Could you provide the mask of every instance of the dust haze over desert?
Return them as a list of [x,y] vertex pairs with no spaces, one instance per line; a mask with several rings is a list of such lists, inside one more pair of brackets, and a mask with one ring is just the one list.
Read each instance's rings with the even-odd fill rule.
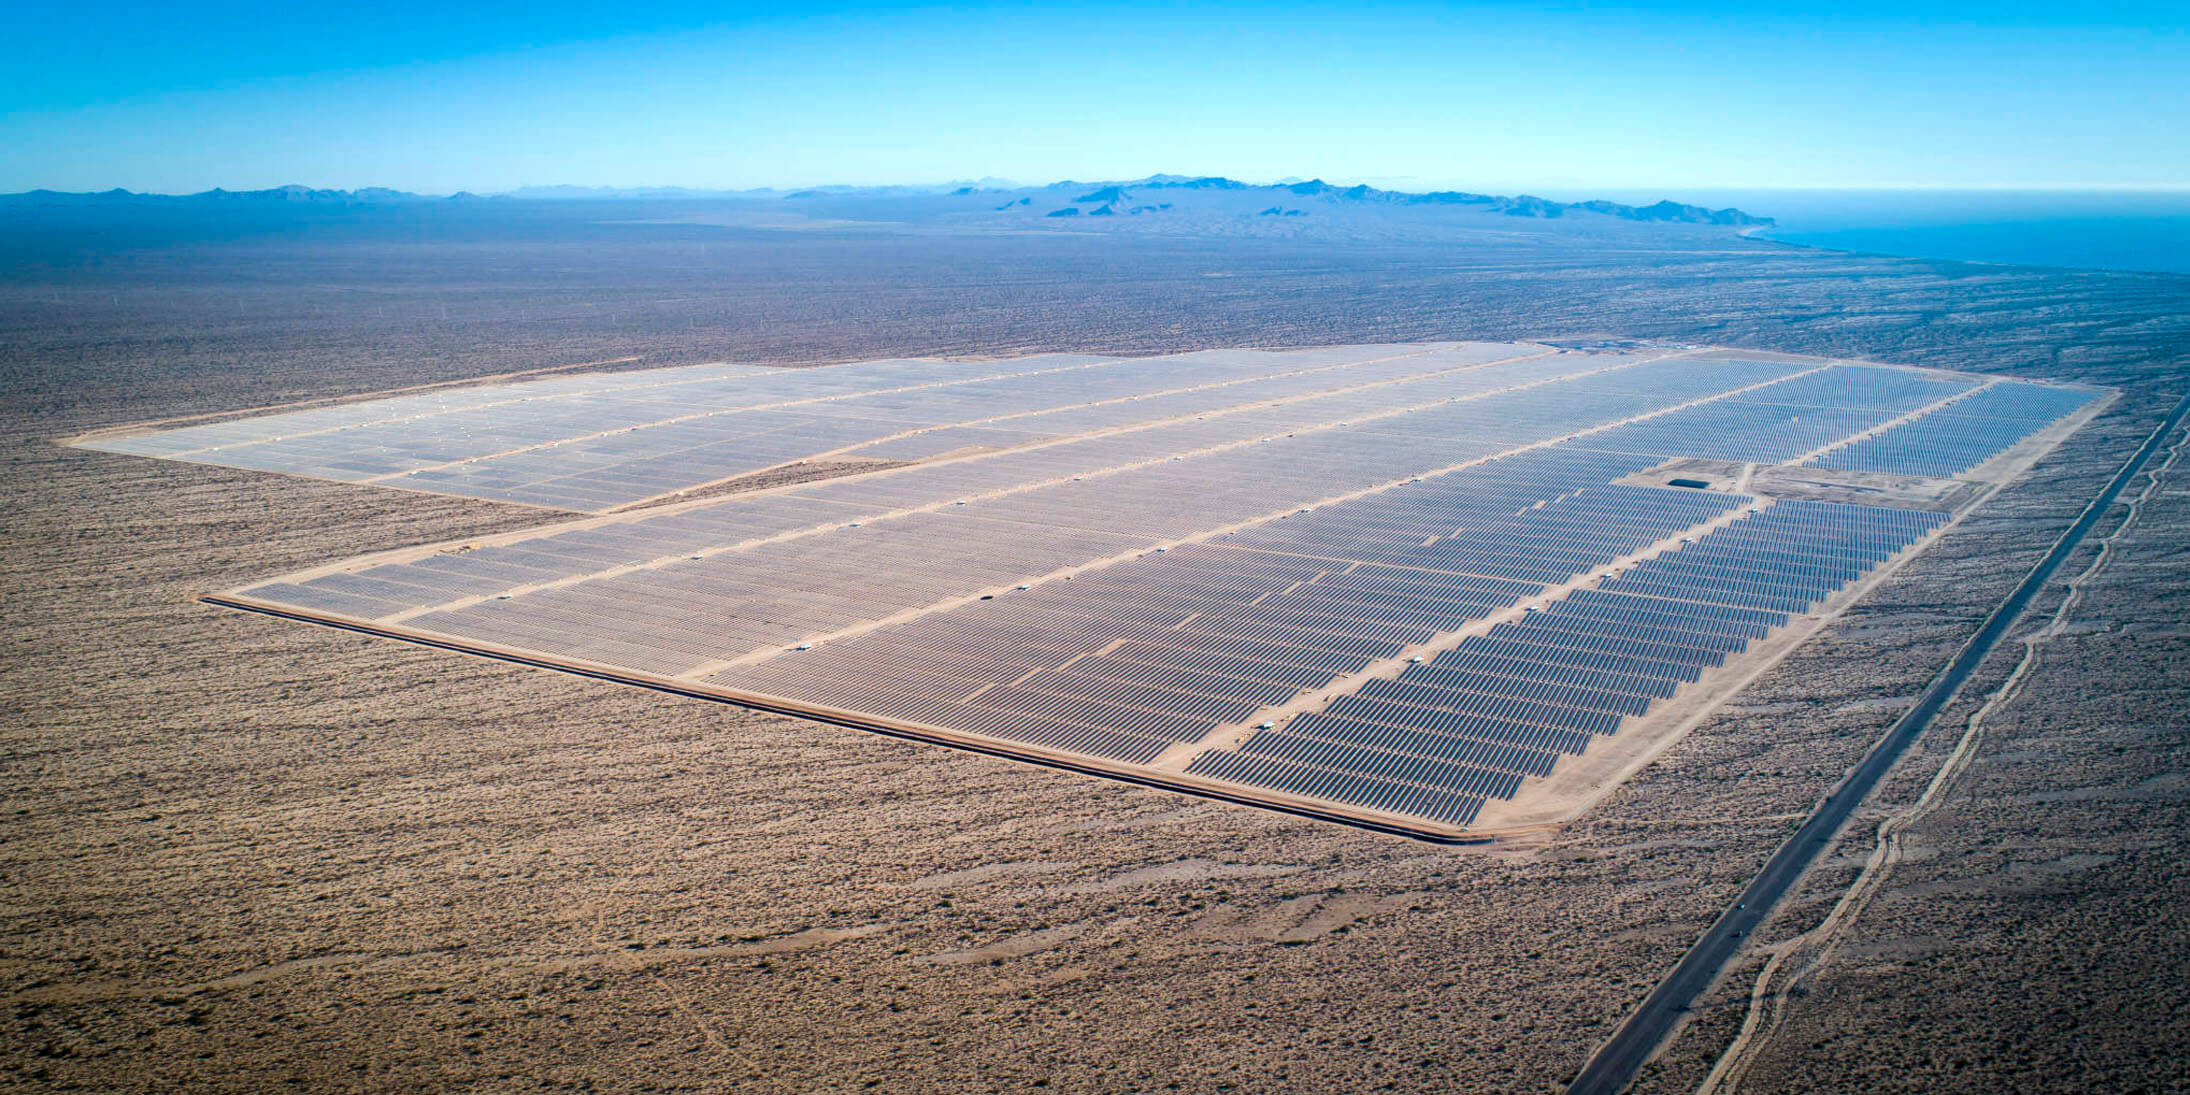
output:
[[25,76],[0,104],[0,440],[5,480],[0,1085],[11,1091],[2167,1091],[2190,1087],[2185,753],[2190,277],[2167,252],[2183,227],[2184,28],[2160,6],[1787,10],[1073,8],[207,10],[9,16]]

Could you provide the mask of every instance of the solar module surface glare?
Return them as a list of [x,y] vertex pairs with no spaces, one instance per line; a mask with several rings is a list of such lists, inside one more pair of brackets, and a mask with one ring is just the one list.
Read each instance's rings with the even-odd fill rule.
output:
[[[578,510],[590,515],[504,536],[335,563],[219,596],[220,602],[1437,839],[1557,810],[1545,802],[1580,786],[1601,795],[1610,773],[1678,732],[1667,710],[1721,697],[1735,671],[1952,522],[1909,483],[2025,464],[2099,407],[2099,390],[1731,351],[1575,352],[1528,344],[1451,343],[1121,357],[1062,354],[978,364],[904,359],[808,369],[703,366],[493,385],[79,442],[91,448]],[[1750,472],[1783,463],[1897,477],[1876,505],[1759,492]],[[678,495],[788,464],[838,458],[881,462],[820,482],[678,502]],[[1651,477],[1682,459],[1732,462],[1703,489]]]

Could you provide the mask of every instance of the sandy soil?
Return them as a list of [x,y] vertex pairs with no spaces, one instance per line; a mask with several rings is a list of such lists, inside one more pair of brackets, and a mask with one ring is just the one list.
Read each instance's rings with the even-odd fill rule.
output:
[[[154,248],[5,285],[5,465],[12,516],[0,533],[0,593],[11,622],[1,668],[0,1083],[11,1089],[1190,1091],[1554,1090],[1761,861],[1778,835],[1865,747],[2156,417],[2157,396],[2136,392],[1571,827],[1535,841],[1450,850],[224,611],[193,597],[333,557],[525,526],[536,511],[66,450],[44,439],[118,422],[645,351],[648,361],[1516,336],[1601,329],[2142,384],[2181,366],[2182,282],[1845,259],[1745,244],[1714,255],[1402,252],[1388,261],[1236,243],[1220,255],[1171,241],[1089,255],[1087,241],[738,241],[696,258],[685,238],[627,255],[580,243],[469,244],[464,272],[433,247],[256,243],[225,251]],[[1981,1054],[2000,989],[2048,972],[2019,1043],[2032,1061],[2106,1055],[2118,1086],[2164,1086],[2180,1042],[2179,976],[2149,956],[2184,954],[2171,714],[2180,714],[2179,618],[2123,587],[2053,692],[2098,703],[2014,720],[1980,794],[1951,816],[1971,854],[1927,859],[1865,956],[1754,1075],[1758,1083],[1839,1087],[1932,1050],[1904,1032],[1925,1021]],[[2125,575],[2181,576],[2180,521],[2143,538]],[[660,267],[710,291],[680,305],[631,270]],[[2116,1018],[2172,998],[2175,1011],[2135,1024]]]

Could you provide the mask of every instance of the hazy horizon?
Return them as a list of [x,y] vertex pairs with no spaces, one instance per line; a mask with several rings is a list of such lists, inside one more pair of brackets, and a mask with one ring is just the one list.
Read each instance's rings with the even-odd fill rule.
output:
[[[1749,189],[1607,186],[1515,189],[1554,204],[1606,200],[1641,208],[1668,201],[1709,210],[1735,209],[1775,223],[1744,230],[1774,242],[1848,252],[1996,264],[2190,274],[2190,190],[1893,190]],[[786,198],[797,188],[781,187],[756,193],[638,187],[558,192],[547,186],[490,198],[517,206],[648,204],[690,211],[714,202],[760,208],[782,202],[782,216],[817,216],[827,223],[882,225],[939,216],[1048,219],[1043,215],[1107,184],[1135,180],[1095,178],[1020,186],[997,179],[969,179],[833,194],[814,204]],[[1172,199],[1202,212],[1201,232],[1229,232],[1269,202],[1300,209],[1325,237],[1340,241],[1364,230],[1374,236],[1392,229],[1375,227],[1383,203],[1297,197],[1282,190],[1230,211],[1207,190],[1142,191],[1136,201]],[[300,223],[347,217],[348,204],[224,201],[201,203],[161,195],[149,208],[175,210],[249,208],[254,219],[294,205]],[[949,191],[958,184],[994,187],[993,193],[1037,195],[1033,209],[953,197]],[[376,202],[363,209],[433,209],[445,196],[418,195],[419,200]],[[107,203],[93,201],[72,216],[94,216]],[[1461,218],[1497,215],[1448,206]],[[1322,181],[1343,186],[1353,181],[1338,175]],[[286,211],[272,213],[277,220],[294,219]],[[1393,214],[1413,206],[1387,207]]]
[[[957,187],[1003,190],[1034,189],[1078,185],[1125,184],[1161,176],[1191,178],[1222,177],[1251,186],[1279,186],[1315,180],[1342,187],[1360,185],[1401,192],[1460,191],[1491,192],[1479,184],[1354,175],[1332,172],[1249,178],[1217,172],[1159,171],[1134,175],[1102,174],[1079,178],[1029,180],[971,176],[858,183],[831,180],[763,183],[744,187],[685,181],[580,183],[554,181],[526,182],[505,188],[459,187],[448,190],[420,190],[374,181],[325,181],[299,178],[263,184],[219,183],[190,190],[141,189],[120,184],[74,188],[32,186],[0,193],[19,194],[43,191],[86,195],[121,190],[142,196],[186,197],[218,190],[239,193],[295,187],[333,191],[392,190],[430,199],[469,194],[486,198],[555,190],[613,192],[684,191],[702,195],[780,194],[819,189],[854,188],[946,191]],[[1640,205],[1663,199],[1711,205],[1744,195],[1873,196],[1913,195],[2056,196],[2178,197],[2190,195],[2190,183],[2149,185],[2017,186],[1953,186],[1735,187],[1715,182],[1645,185],[1585,183],[1510,184],[1499,193],[1526,194],[1562,201],[1611,200]]]

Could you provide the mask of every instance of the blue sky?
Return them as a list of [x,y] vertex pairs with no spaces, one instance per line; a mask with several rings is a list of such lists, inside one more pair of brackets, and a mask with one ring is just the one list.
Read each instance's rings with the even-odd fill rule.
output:
[[1055,3],[818,6],[388,3],[150,5],[16,4],[0,15],[0,190],[383,185],[435,193],[550,184],[726,186],[1118,178],[1168,171],[1506,190],[1819,187],[2176,187],[2190,185],[2190,30],[2178,4],[1779,5],[1766,15],[1746,4],[1485,6]]

